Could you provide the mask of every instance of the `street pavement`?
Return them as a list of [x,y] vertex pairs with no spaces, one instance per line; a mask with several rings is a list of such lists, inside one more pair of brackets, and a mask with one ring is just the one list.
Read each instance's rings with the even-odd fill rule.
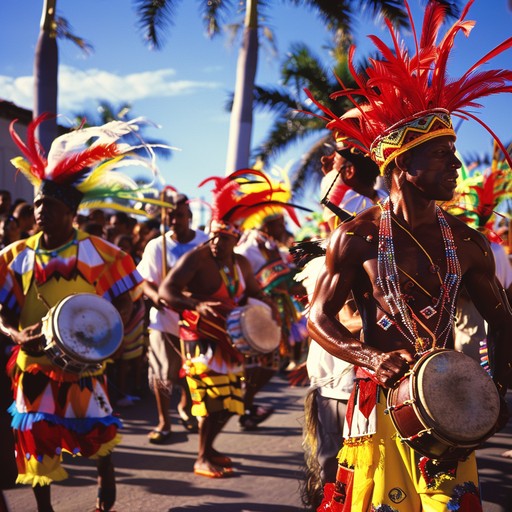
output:
[[[301,444],[303,421],[303,401],[308,389],[303,387],[289,387],[283,377],[277,376],[258,396],[258,403],[274,406],[276,412],[254,432],[241,432],[237,418],[232,418],[216,442],[216,448],[234,459],[235,476],[224,479],[211,479],[194,475],[192,471],[197,449],[197,434],[188,434],[173,412],[173,436],[168,445],[153,445],[148,443],[147,434],[156,423],[156,410],[153,397],[149,394],[131,408],[118,410],[124,422],[123,441],[114,453],[118,484],[115,511],[120,512],[291,512],[304,511],[300,497],[303,456]],[[477,453],[485,512],[512,512],[512,459],[500,457],[505,450],[512,450],[512,420],[505,429],[491,438]],[[52,496],[55,512],[92,512],[94,508],[96,489],[94,464],[83,458],[65,458],[65,466],[71,475],[68,480],[52,485]],[[35,512],[35,502],[30,488],[19,487],[5,492],[11,512]],[[507,398],[512,411],[512,395],[509,391]]]

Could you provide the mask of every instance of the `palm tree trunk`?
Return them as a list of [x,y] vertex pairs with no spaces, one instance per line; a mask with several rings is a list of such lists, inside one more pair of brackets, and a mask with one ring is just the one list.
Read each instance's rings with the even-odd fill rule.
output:
[[[44,112],[50,112],[57,115],[58,73],[58,58],[57,35],[54,27],[55,19],[56,0],[44,0],[40,31],[36,47],[34,66],[34,105],[33,116],[34,118]],[[48,152],[51,144],[57,135],[57,122],[55,117],[46,121],[38,127],[38,131],[37,135],[45,151]]]
[[240,49],[237,66],[237,72],[233,106],[231,114],[226,167],[225,171],[226,176],[238,169],[249,167],[253,116],[253,93],[258,57],[258,0],[246,0],[246,15],[244,25],[243,43]]

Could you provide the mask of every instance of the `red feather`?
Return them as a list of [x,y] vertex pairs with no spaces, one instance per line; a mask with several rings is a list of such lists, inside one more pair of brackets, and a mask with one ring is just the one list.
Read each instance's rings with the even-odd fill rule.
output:
[[68,156],[60,160],[51,173],[53,181],[62,184],[76,182],[79,176],[87,173],[91,170],[88,167],[101,161],[107,160],[119,155],[121,152],[115,143],[94,145],[85,149],[82,151]]
[[38,126],[44,121],[53,115],[49,113],[43,113],[27,125],[27,142],[25,143],[19,136],[14,129],[14,125],[19,120],[15,119],[10,123],[9,130],[10,134],[13,140],[25,156],[31,166],[31,171],[34,176],[42,180],[45,176],[45,170],[47,162],[40,144],[35,137],[35,132]]
[[[465,19],[474,0],[469,1],[464,8],[459,19],[448,29],[438,44],[437,39],[446,16],[446,8],[434,0],[430,0],[425,10],[421,37],[418,39],[408,3],[405,3],[410,19],[416,55],[410,56],[405,44],[389,21],[385,21],[392,40],[391,49],[377,36],[369,36],[380,55],[380,59],[370,59],[365,78],[357,73],[354,64],[354,47],[350,49],[348,59],[349,70],[357,84],[355,89],[346,88],[339,80],[341,89],[330,94],[332,99],[348,98],[355,106],[341,117],[336,116],[330,109],[314,99],[309,91],[305,93],[328,119],[327,128],[335,132],[337,138],[343,139],[346,145],[357,148],[368,154],[372,143],[385,133],[388,128],[426,110],[441,108],[460,118],[476,118],[464,109],[478,107],[478,99],[500,93],[512,93],[512,72],[505,70],[493,70],[475,73],[478,68],[506,50],[512,47],[512,37],[506,40],[487,53],[474,64],[458,79],[448,78],[446,68],[455,38],[461,32],[467,37],[476,23]],[[477,120],[495,139],[495,135],[485,123]]]

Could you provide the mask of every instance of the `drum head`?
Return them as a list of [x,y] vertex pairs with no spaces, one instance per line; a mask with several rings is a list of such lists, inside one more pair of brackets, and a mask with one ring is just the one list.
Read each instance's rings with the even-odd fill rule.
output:
[[265,305],[252,305],[249,307],[245,307],[242,312],[240,321],[244,337],[252,348],[262,353],[267,353],[276,349],[279,345],[281,334],[281,330],[279,326],[272,317],[271,309]]
[[419,406],[430,418],[434,427],[451,439],[462,443],[478,441],[486,437],[497,421],[500,406],[498,392],[492,380],[483,368],[472,358],[460,352],[449,350],[433,352],[424,362],[418,370],[416,383]]
[[65,298],[57,305],[53,314],[53,332],[57,342],[65,348],[65,352],[69,353],[78,360],[90,362],[100,362],[109,357],[119,348],[123,338],[123,325],[119,312],[110,302],[97,295],[88,293],[78,293]]

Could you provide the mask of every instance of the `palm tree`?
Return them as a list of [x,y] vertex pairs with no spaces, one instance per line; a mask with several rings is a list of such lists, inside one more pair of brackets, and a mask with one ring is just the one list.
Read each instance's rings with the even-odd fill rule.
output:
[[[93,48],[81,38],[71,33],[70,25],[65,19],[56,15],[56,0],[44,0],[39,36],[36,46],[34,65],[34,100],[33,117],[35,118],[44,112],[57,113],[58,81],[58,53],[57,38],[64,38],[72,41],[87,53]],[[44,149],[48,152],[52,142],[58,134],[56,117],[41,124],[37,130],[37,135]]]
[[[258,57],[260,20],[262,13],[270,3],[266,0],[245,0],[245,14],[242,38],[243,42],[239,54],[228,147],[226,175],[238,168],[248,167],[249,163],[252,126],[253,96]],[[337,41],[345,46],[352,41],[351,30],[355,13],[367,7],[372,16],[385,15],[398,26],[407,26],[407,18],[399,0],[332,0],[328,1],[316,0],[289,0],[292,5],[305,6],[315,11],[325,23],[328,30],[335,35]],[[145,38],[151,46],[158,48],[161,44],[160,31],[173,21],[175,1],[170,0],[135,0],[138,10],[140,22]],[[226,0],[203,0],[199,2],[209,37],[219,34],[221,16],[231,8],[231,3]]]
[[261,162],[265,166],[271,163],[285,150],[300,143],[308,143],[313,138],[313,143],[293,170],[292,188],[298,196],[309,185],[317,185],[322,176],[320,157],[333,152],[334,144],[331,132],[325,129],[325,122],[315,117],[301,113],[311,109],[304,91],[305,88],[309,89],[315,97],[320,98],[336,113],[340,115],[352,105],[346,100],[331,101],[328,95],[339,87],[336,76],[347,86],[355,85],[348,69],[346,52],[332,49],[330,53],[334,61],[330,66],[322,65],[321,61],[304,43],[294,43],[280,70],[282,87],[255,87],[255,107],[272,112],[274,116],[274,122],[262,143],[253,152],[253,159]]

